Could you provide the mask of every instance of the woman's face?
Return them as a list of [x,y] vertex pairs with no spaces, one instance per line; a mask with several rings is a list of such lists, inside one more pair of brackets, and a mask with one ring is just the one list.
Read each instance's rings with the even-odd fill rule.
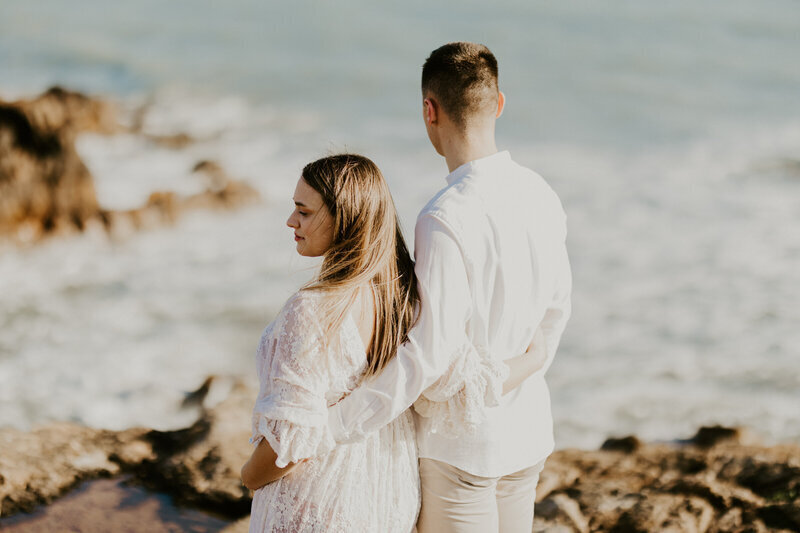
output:
[[334,222],[333,217],[324,204],[321,195],[315,190],[301,177],[298,181],[293,197],[295,208],[287,221],[287,226],[294,229],[294,234],[297,252],[302,256],[315,257],[323,255],[331,246],[333,242],[333,228]]

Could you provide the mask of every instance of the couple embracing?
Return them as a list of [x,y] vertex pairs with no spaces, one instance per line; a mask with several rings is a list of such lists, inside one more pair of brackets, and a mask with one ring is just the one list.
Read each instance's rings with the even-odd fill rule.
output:
[[570,314],[571,275],[565,246],[566,218],[556,194],[539,175],[515,163],[507,152],[497,151],[494,126],[504,107],[504,96],[498,89],[496,59],[485,46],[464,42],[445,45],[430,53],[422,72],[423,116],[429,139],[450,170],[445,187],[420,211],[415,230],[415,262],[411,259],[399,227],[391,195],[379,169],[367,157],[351,154],[333,155],[306,165],[294,193],[295,208],[286,224],[294,229],[298,254],[324,258],[318,276],[288,300],[276,319],[264,330],[256,356],[260,390],[253,414],[253,454],[241,471],[245,485],[254,490],[250,532],[411,532],[531,532],[538,476],[554,446],[549,393],[544,378]]

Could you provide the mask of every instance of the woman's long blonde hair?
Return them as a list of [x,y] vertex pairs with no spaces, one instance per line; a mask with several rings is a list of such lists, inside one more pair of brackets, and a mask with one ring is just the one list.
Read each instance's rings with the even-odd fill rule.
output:
[[303,289],[322,291],[328,296],[323,300],[323,323],[329,324],[328,335],[340,327],[357,294],[357,288],[367,284],[374,293],[375,312],[374,332],[367,350],[367,368],[365,377],[377,374],[395,354],[399,344],[405,341],[414,321],[414,310],[419,299],[414,272],[414,266],[402,234],[391,194],[380,170],[369,158],[355,154],[339,154],[322,158],[305,166],[301,177],[322,196],[324,204],[334,218],[334,234],[332,247],[325,253],[319,276]]

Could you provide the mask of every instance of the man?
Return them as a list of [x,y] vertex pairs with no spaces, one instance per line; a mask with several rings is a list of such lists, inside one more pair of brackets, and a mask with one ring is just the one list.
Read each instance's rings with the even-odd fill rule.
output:
[[382,427],[401,413],[446,372],[464,337],[501,361],[523,352],[540,327],[546,340],[546,361],[540,369],[500,400],[499,405],[485,408],[486,417],[476,432],[457,438],[436,432],[436,420],[417,416],[422,501],[418,532],[531,532],[537,478],[554,446],[549,394],[544,375],[553,359],[570,312],[571,274],[565,245],[566,231],[565,216],[555,192],[535,173],[513,162],[508,152],[498,152],[495,141],[495,120],[502,114],[505,98],[498,88],[496,59],[485,46],[461,42],[447,44],[432,52],[422,68],[423,115],[429,139],[448,167],[447,185],[425,206],[418,217],[415,233],[415,268],[421,296],[419,319],[395,357],[376,378],[364,384],[329,411],[329,426],[337,442],[345,442]]

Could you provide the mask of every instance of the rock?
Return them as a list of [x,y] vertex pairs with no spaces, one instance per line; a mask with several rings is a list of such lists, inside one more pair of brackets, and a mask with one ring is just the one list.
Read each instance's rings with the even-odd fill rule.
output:
[[[75,149],[75,139],[79,133],[91,132],[109,135],[126,130],[117,120],[115,108],[108,103],[76,92],[54,87],[37,98],[12,102],[0,102],[0,236],[24,243],[37,241],[47,236],[84,231],[88,228],[104,228],[114,236],[125,236],[134,231],[172,223],[186,209],[234,208],[260,201],[260,196],[256,190],[244,182],[230,178],[216,162],[202,161],[195,166],[195,171],[207,176],[207,189],[197,194],[183,197],[171,191],[157,191],[151,194],[145,205],[135,209],[120,211],[104,210],[98,203],[92,175]],[[193,141],[185,134],[156,137],[137,132],[159,143],[177,148]]]
[[186,394],[181,404],[184,407],[201,406],[208,395],[215,380],[215,376],[209,376],[204,381],[199,388]]
[[182,209],[207,209],[220,208],[231,209],[253,204],[258,203],[261,199],[259,192],[247,183],[242,181],[231,180],[223,182],[215,182],[205,191],[185,198],[181,203]]
[[785,529],[791,531],[800,531],[800,507],[795,503],[783,503],[765,506],[761,508],[756,512],[767,527],[775,529]]
[[701,498],[697,497],[684,497],[661,494],[654,494],[648,497],[643,498],[631,508],[622,513],[615,526],[609,530],[615,532],[649,532],[654,531],[674,533],[705,533],[709,528],[714,517],[714,512],[710,504]]
[[208,160],[202,160],[195,165],[192,171],[195,173],[203,175],[206,177],[208,188],[213,191],[218,191],[223,189],[230,180],[227,174],[217,162]]
[[249,444],[251,409],[257,393],[241,382],[235,382],[226,398],[212,409],[207,409],[198,421],[186,430],[167,432],[152,431],[144,439],[152,444],[157,456],[156,461],[147,461],[135,472],[139,479],[155,489],[170,493],[178,502],[215,510],[229,516],[240,516],[250,512],[250,492],[242,484],[239,472],[253,450]]
[[758,457],[747,457],[738,462],[737,467],[727,463],[725,473],[728,477],[735,469],[739,469],[734,478],[736,483],[751,490],[765,499],[775,501],[797,499],[800,494],[800,466],[786,462],[777,463],[762,460]]
[[551,523],[551,527],[555,524],[561,525],[579,533],[587,533],[590,531],[589,526],[589,522],[583,514],[578,503],[564,494],[556,494],[551,497],[536,504],[535,515]]
[[82,230],[88,220],[98,216],[99,208],[91,175],[75,150],[74,140],[77,133],[83,131],[113,131],[113,112],[110,107],[77,93],[55,88],[35,99],[10,103],[0,102],[0,234],[16,234],[22,240],[35,240],[45,234],[62,233]]
[[164,147],[177,150],[177,149],[181,149],[195,142],[195,139],[185,133],[176,133],[178,134],[166,135],[159,135],[145,134],[146,137],[154,143]]
[[14,104],[24,109],[34,129],[45,133],[66,132],[76,133],[89,132],[107,134],[112,134],[123,130],[118,123],[116,109],[110,103],[96,99],[80,93],[55,86],[36,98],[26,101],[21,101]]
[[157,191],[150,194],[145,205],[139,208],[122,211],[102,211],[101,215],[104,226],[113,237],[124,238],[136,231],[149,230],[174,223],[184,213],[189,210],[234,209],[260,202],[261,198],[258,191],[243,181],[232,180],[225,183],[217,190],[207,189],[202,192],[184,197],[170,191]]
[[713,505],[716,509],[723,511],[733,508],[738,508],[749,510],[762,506],[765,502],[750,491],[737,485],[721,482],[712,473],[708,472],[704,475],[688,476],[679,478],[673,482],[665,484],[662,489],[673,494],[694,495],[701,497]]
[[536,495],[537,502],[542,501],[555,490],[560,488],[572,486],[581,475],[582,471],[578,466],[568,460],[562,461],[555,461],[547,460],[545,469],[541,472],[537,486]]
[[231,524],[222,530],[221,533],[248,533],[249,529],[249,516],[245,516],[247,517],[242,518]]
[[122,476],[116,479],[101,479],[84,482],[68,495],[29,515],[16,515],[2,520],[1,530],[5,533],[97,532],[108,533],[130,533],[135,532],[158,533],[174,533],[178,531],[210,532],[223,530],[230,522],[222,517],[211,516],[201,511],[176,506],[167,495],[151,492],[142,487],[127,482]]
[[[738,444],[734,438],[726,438],[712,445],[640,443],[631,451],[603,450],[558,450],[549,457],[540,478],[533,531],[594,532],[755,532],[800,530],[800,447],[788,444],[769,447]],[[3,517],[31,509],[52,501],[82,481],[102,477],[127,478],[154,493],[167,493],[178,504],[204,508],[236,522],[228,526],[229,533],[246,530],[251,494],[240,482],[239,471],[251,452],[249,422],[256,391],[239,379],[211,377],[196,391],[187,395],[187,408],[201,409],[199,420],[188,428],[172,431],[158,431],[139,428],[116,432],[60,423],[25,433],[10,429],[0,430],[0,501]]]
[[[797,520],[800,507],[800,447],[788,444],[769,447],[742,444],[737,441],[738,432],[723,432],[724,437],[704,447],[687,441],[684,445],[648,444],[640,443],[636,450],[621,453],[615,448],[597,451],[558,450],[547,460],[537,492],[538,506],[533,531],[549,531],[551,526],[576,531],[581,530],[580,515],[588,521],[588,531],[692,531],[727,532],[800,531]],[[576,507],[569,502],[574,502],[581,514],[568,514],[567,509]]]
[[[58,423],[26,433],[12,429],[0,430],[0,515],[5,516],[22,511],[29,511],[39,505],[49,502],[85,479],[111,476],[120,472],[122,462],[114,456],[119,451],[131,458],[133,450],[127,448],[147,431],[136,429],[119,432],[99,430],[66,423]],[[135,461],[152,453],[145,443],[140,443],[134,455]]]
[[610,451],[619,451],[625,453],[630,453],[639,449],[641,445],[639,439],[634,436],[629,436],[621,438],[609,438],[601,445],[601,450]]
[[709,426],[705,427],[701,427],[698,431],[688,442],[703,448],[708,448],[724,442],[731,441],[741,444],[755,443],[756,439],[743,428],[731,428],[720,426]]
[[0,430],[0,515],[6,516],[20,512],[27,512],[60,496],[84,480],[127,473],[135,480],[156,491],[169,493],[177,502],[214,510],[229,517],[238,517],[249,513],[250,493],[241,483],[239,471],[251,453],[249,424],[252,405],[257,393],[243,382],[216,380],[193,396],[223,394],[224,398],[212,407],[204,406],[200,419],[189,428],[173,431],[160,431],[137,428],[118,432],[88,428],[68,423],[58,423],[26,433],[12,429]]

